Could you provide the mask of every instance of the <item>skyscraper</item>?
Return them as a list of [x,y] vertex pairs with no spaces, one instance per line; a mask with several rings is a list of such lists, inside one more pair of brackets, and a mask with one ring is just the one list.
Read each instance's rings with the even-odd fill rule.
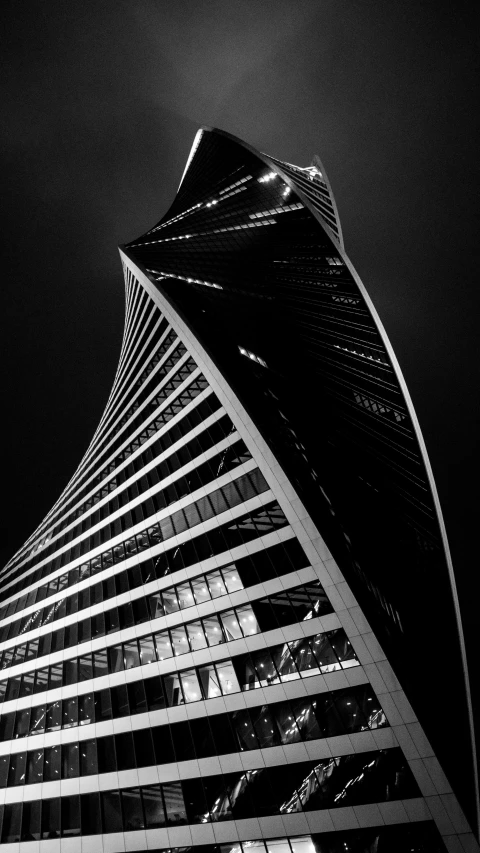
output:
[[438,500],[420,430],[393,351],[368,296],[345,253],[336,204],[320,160],[305,169],[272,159],[226,133],[205,129],[197,134],[174,204],[156,227],[120,250],[126,285],[126,322],[119,364],[108,403],[85,457],[52,511],[2,572],[0,599],[1,706],[0,727],[1,842],[13,850],[109,851],[201,848],[201,853],[251,850],[301,853],[349,851],[473,851],[476,795],[471,708],[456,591]]

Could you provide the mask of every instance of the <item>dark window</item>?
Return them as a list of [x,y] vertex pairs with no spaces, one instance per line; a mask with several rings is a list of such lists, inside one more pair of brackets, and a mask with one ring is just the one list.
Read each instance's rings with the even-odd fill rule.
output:
[[60,837],[60,808],[61,800],[54,798],[42,800],[42,819],[41,823],[42,829],[42,839],[54,839]]
[[101,793],[102,819],[103,833],[120,832],[123,830],[123,825],[120,799],[120,795],[118,791],[107,791]]
[[24,841],[40,840],[41,836],[41,800],[36,800],[34,801],[25,801],[23,805],[22,828],[21,840]]
[[3,822],[1,839],[2,843],[12,843],[20,841],[20,830],[22,810],[22,803],[15,803],[13,804],[8,804],[4,806]]
[[155,763],[152,737],[151,730],[147,728],[147,729],[134,730],[133,735],[136,763],[136,767],[144,767],[152,765]]
[[176,761],[180,761],[193,759],[196,757],[195,748],[190,729],[189,723],[186,721],[172,724],[171,731],[175,751]]
[[152,828],[161,827],[165,826],[166,821],[162,794],[160,785],[143,787],[143,803],[145,814],[146,828]]
[[127,732],[115,735],[115,741],[117,756],[117,770],[127,770],[135,767],[135,757],[133,745],[133,738],[131,732]]
[[116,758],[113,735],[97,739],[98,774],[116,771],[117,767],[116,762]]
[[82,835],[87,835],[100,834],[102,830],[100,803],[100,795],[96,793],[85,794],[80,796],[81,812],[81,829]]
[[156,759],[155,763],[160,764],[170,763],[175,761],[175,755],[173,749],[173,745],[170,733],[170,727],[166,726],[152,728],[152,734],[154,745]]
[[79,745],[80,749],[80,774],[84,776],[98,773],[97,750],[97,744],[96,740],[92,739],[91,740],[81,741]]
[[63,837],[72,837],[80,834],[80,807],[79,796],[68,796],[61,798],[61,832]]
[[138,830],[144,828],[145,824],[142,805],[141,793],[139,788],[130,788],[121,792],[124,824],[124,830],[129,831]]
[[62,778],[65,779],[78,777],[80,768],[79,761],[80,749],[78,743],[62,744]]
[[181,783],[170,783],[162,785],[167,821],[167,825],[183,824],[186,823],[186,812]]

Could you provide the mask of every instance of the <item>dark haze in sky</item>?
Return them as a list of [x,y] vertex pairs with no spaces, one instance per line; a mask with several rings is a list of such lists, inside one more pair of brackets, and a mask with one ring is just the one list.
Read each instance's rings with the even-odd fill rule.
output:
[[[2,295],[3,389],[3,463],[2,563],[9,559],[47,513],[74,472],[99,421],[115,372],[123,329],[123,280],[116,246],[150,229],[172,202],[197,127],[207,124],[229,131],[275,157],[306,166],[318,152],[331,180],[341,217],[347,250],[378,309],[405,375],[426,440],[446,520],[470,644],[478,621],[475,596],[477,511],[478,329],[478,165],[474,76],[477,52],[475,4],[390,0],[120,0],[113,2],[35,2],[6,4],[1,134],[3,154],[2,233],[4,243]],[[440,655],[443,638],[427,638]]]

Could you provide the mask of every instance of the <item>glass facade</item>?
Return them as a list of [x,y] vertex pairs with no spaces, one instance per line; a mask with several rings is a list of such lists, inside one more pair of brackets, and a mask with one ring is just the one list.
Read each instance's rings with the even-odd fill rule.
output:
[[[272,160],[222,133],[203,131],[171,209],[153,229],[121,250],[126,292],[125,333],[112,391],[88,451],[54,507],[0,575],[0,843],[26,851],[89,849],[89,853],[160,850],[206,853],[422,853],[473,848],[471,833],[417,721],[427,700],[419,687],[418,642],[419,628],[440,637],[453,625],[435,509],[410,415],[381,334],[344,256],[341,229],[331,188],[319,161],[304,169]],[[436,577],[436,603],[421,622],[418,611],[430,572]],[[458,678],[458,650],[453,640],[442,658]],[[413,712],[378,644],[379,639],[404,681]],[[458,721],[464,718],[458,681]],[[403,584],[395,582],[401,564]]]

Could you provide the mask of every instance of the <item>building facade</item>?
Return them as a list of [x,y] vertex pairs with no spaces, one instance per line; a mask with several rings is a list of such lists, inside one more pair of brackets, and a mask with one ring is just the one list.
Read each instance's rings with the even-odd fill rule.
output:
[[401,372],[378,317],[346,254],[335,200],[320,160],[303,169],[268,157],[226,133],[205,128],[197,134],[173,207],[153,229],[120,250],[126,286],[126,322],[119,364],[107,406],[85,456],[54,508],[0,574],[0,838],[5,852],[54,851],[101,853],[194,848],[199,853],[361,853],[476,852],[477,790],[470,699],[455,585],[438,501],[422,438]]

